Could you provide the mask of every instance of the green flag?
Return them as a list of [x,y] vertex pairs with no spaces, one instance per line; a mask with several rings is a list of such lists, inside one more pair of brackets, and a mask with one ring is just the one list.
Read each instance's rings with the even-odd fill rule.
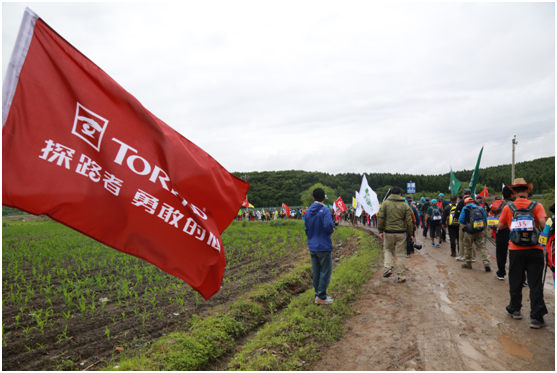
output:
[[482,154],[483,150],[483,146],[482,148],[479,155],[475,169],[470,182],[469,185],[469,189],[471,189],[472,193],[473,196],[476,197],[476,191],[475,193],[478,176],[478,172]]
[[452,195],[457,196],[457,194],[461,186],[461,184],[456,178],[451,167],[450,177],[450,181],[449,190],[450,190]]

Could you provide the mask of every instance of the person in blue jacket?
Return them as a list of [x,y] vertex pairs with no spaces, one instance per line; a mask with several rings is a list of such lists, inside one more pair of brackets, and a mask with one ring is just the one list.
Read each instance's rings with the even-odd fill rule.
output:
[[[459,219],[460,224],[464,225],[463,231],[464,233],[463,245],[465,254],[465,263],[461,267],[467,269],[472,269],[472,244],[476,244],[476,249],[482,256],[482,261],[486,272],[491,271],[491,268],[486,249],[484,230],[487,225],[487,216],[484,210],[481,206],[476,205],[474,199],[470,197],[466,197],[464,201],[465,205],[461,212]],[[477,208],[480,210],[482,219],[478,221],[478,227],[470,229],[470,225],[476,227],[476,223],[468,225],[471,219],[471,210]]]
[[333,299],[327,295],[327,289],[330,281],[332,270],[332,253],[333,247],[330,235],[334,232],[334,223],[328,208],[322,203],[325,199],[325,191],[321,188],[316,188],[312,193],[314,203],[307,210],[305,221],[305,231],[307,235],[313,273],[313,283],[315,291],[315,304],[329,304],[333,303]]

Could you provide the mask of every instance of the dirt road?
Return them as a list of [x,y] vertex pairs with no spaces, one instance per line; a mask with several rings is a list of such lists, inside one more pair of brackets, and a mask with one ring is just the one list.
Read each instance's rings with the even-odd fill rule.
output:
[[555,294],[551,271],[548,271],[544,289],[544,297],[549,313],[545,318],[548,326],[539,330],[529,328],[529,317],[530,307],[528,289],[524,287],[523,296],[522,320],[515,320],[506,314],[505,307],[509,302],[508,280],[500,281],[495,276],[495,246],[487,244],[493,271],[485,272],[479,256],[472,270],[461,269],[461,263],[451,257],[449,243],[443,243],[440,248],[435,248],[423,238],[421,228],[417,233],[418,243],[425,245],[407,260],[406,284],[395,284],[396,274],[388,278],[382,277],[382,262],[378,263],[377,272],[367,284],[353,308],[357,314],[346,322],[347,329],[343,338],[324,351],[322,360],[313,366],[313,370],[516,370],[546,370],[555,371]]

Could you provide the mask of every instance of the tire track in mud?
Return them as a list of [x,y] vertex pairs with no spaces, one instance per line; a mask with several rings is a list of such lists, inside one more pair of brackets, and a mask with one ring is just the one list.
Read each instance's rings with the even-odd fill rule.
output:
[[[492,272],[485,272],[480,258],[474,265],[472,270],[465,270],[450,254],[450,245],[444,242],[439,249],[432,247],[429,240],[424,239],[420,228],[417,235],[418,242],[424,246],[407,260],[406,284],[395,283],[396,274],[387,279],[382,277],[383,270],[382,259],[376,265],[376,273],[366,285],[353,307],[355,315],[346,321],[346,331],[342,339],[325,349],[322,359],[312,366],[313,370],[555,370],[555,293],[551,278],[546,279],[544,296],[549,313],[545,318],[548,326],[539,330],[529,329],[529,303],[528,288],[523,289],[523,320],[514,320],[506,314],[505,307],[509,302],[508,282],[497,280],[495,274],[495,248],[491,243],[487,243]],[[371,233],[378,234],[377,230],[371,229]]]

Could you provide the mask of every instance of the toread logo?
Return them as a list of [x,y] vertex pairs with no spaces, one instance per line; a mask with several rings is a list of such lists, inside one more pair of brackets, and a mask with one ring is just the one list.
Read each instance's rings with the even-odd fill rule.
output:
[[105,131],[108,124],[108,120],[89,110],[77,102],[77,108],[72,133],[85,141],[98,151],[100,151],[101,142]]

